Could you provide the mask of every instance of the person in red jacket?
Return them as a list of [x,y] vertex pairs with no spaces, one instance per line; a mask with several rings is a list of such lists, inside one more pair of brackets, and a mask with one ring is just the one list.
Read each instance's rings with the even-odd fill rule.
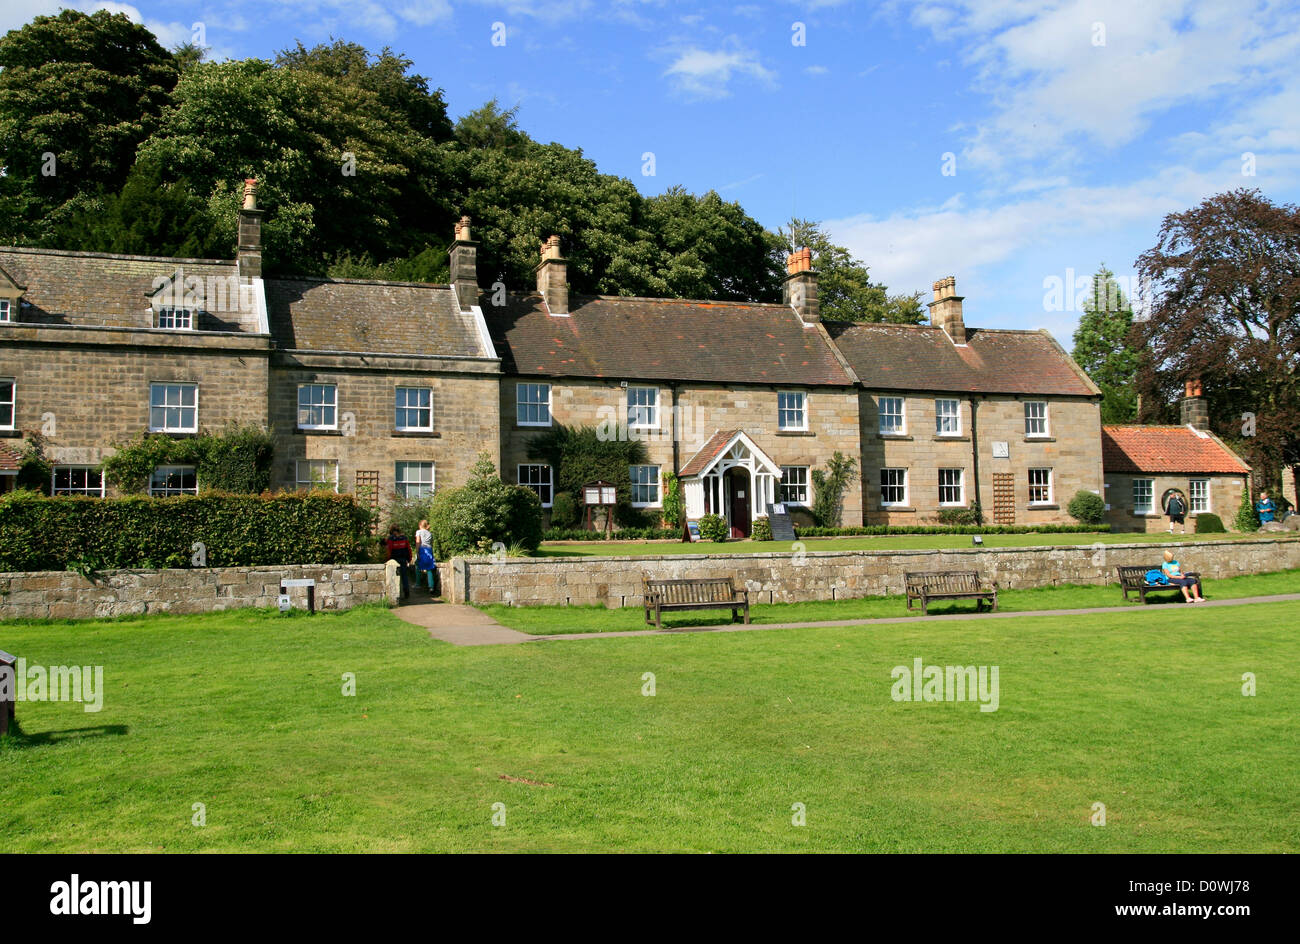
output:
[[411,548],[410,543],[397,524],[393,524],[390,528],[387,540],[385,542],[389,559],[397,562],[400,576],[401,600],[409,599],[410,592],[408,568],[411,560]]

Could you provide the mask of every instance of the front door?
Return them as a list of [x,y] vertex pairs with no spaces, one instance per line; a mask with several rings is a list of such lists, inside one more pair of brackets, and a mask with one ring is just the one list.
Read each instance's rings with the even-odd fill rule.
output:
[[733,469],[728,471],[726,478],[727,483],[728,501],[730,508],[730,534],[733,539],[747,539],[751,532],[751,501],[749,477],[743,470]]

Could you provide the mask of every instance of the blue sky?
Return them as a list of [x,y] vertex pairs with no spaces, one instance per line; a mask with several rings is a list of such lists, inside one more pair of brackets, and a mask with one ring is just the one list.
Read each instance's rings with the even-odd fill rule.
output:
[[[1192,206],[1210,194],[1241,186],[1257,187],[1276,202],[1297,202],[1300,193],[1300,5],[1262,0],[1058,0],[984,0],[860,2],[676,3],[653,0],[494,2],[470,0],[140,0],[134,4],[5,0],[0,31],[62,6],[117,9],[150,26],[168,46],[187,40],[198,22],[215,58],[267,56],[299,39],[309,45],[334,37],[404,52],[445,96],[455,117],[496,96],[505,106],[520,105],[520,125],[537,139],[581,148],[604,172],[628,177],[647,195],[680,184],[697,193],[715,189],[773,229],[794,215],[820,220],[895,291],[927,291],[937,277],[956,275],[970,325],[1050,329],[1068,348],[1077,317],[1071,296],[1063,305],[1048,297],[1051,279],[1089,276],[1102,261],[1127,278],[1139,253],[1153,244],[1163,214]],[[645,152],[654,154],[655,175],[643,175]]]

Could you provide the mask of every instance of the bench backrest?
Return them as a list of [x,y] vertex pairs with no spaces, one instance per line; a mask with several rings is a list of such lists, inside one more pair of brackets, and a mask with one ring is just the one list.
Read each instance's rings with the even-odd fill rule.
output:
[[663,603],[669,604],[682,603],[701,603],[727,601],[735,597],[734,585],[731,577],[665,580],[651,580],[643,579],[643,588],[647,595],[651,593],[657,594]]
[[1117,570],[1121,584],[1131,586],[1140,586],[1145,585],[1145,574],[1151,570],[1159,570],[1160,566],[1132,565],[1118,565]]
[[978,571],[952,571],[948,572],[910,572],[905,575],[908,592],[919,592],[924,585],[930,594],[953,592],[971,592],[981,589]]

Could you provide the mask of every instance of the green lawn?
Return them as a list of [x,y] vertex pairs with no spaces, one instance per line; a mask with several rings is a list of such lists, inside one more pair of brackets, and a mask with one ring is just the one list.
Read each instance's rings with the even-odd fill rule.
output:
[[[312,617],[250,612],[74,624],[4,624],[0,646],[40,664],[104,665],[106,699],[98,715],[66,703],[20,703],[21,736],[0,742],[0,831],[7,851],[312,851],[835,850],[858,851],[1300,851],[1296,717],[1300,714],[1300,674],[1293,603],[1102,615],[725,634],[695,634],[491,647],[454,648],[376,608]],[[983,714],[973,702],[893,702],[891,668],[919,657],[929,665],[998,665],[1001,708]],[[339,694],[343,672],[356,672],[357,697]],[[1257,673],[1258,696],[1242,697],[1242,673]],[[1088,824],[1097,801],[1107,807],[1107,826]],[[191,826],[194,803],[206,804],[207,826]],[[491,825],[494,803],[505,803],[505,826]],[[806,826],[791,825],[793,804],[806,807]],[[656,696],[641,695],[647,671],[656,675]]]
[[[536,606],[520,607],[492,604],[478,607],[506,626],[535,635],[608,632],[646,629],[643,609],[637,606],[611,610],[601,606]],[[1177,589],[1151,595],[1143,605],[1133,593],[1126,605],[1117,583],[1105,585],[1065,585],[1053,587],[999,591],[999,611],[1026,611],[1125,606],[1136,608],[1166,605],[1187,606]],[[796,603],[758,604],[750,606],[752,623],[789,623],[922,615],[918,603],[909,614],[904,596],[895,595]],[[1206,581],[1202,587],[1207,598],[1226,599],[1300,592],[1300,569]],[[731,619],[730,611],[712,610],[695,615],[678,612],[664,614],[664,626],[671,628],[719,624]],[[929,614],[974,613],[974,603],[946,601],[930,605]]]
[[[784,541],[759,542],[743,541],[721,543],[699,542],[594,541],[586,543],[543,543],[537,556],[629,556],[675,554],[702,554],[791,553],[794,542]],[[982,536],[985,547],[1016,547],[1057,545],[1135,543],[1166,543],[1172,541],[1232,541],[1276,538],[1280,535],[1270,533],[1175,534],[1161,533],[1054,533],[992,534]],[[972,535],[918,534],[823,538],[808,537],[802,542],[807,551],[946,549],[972,547]]]

